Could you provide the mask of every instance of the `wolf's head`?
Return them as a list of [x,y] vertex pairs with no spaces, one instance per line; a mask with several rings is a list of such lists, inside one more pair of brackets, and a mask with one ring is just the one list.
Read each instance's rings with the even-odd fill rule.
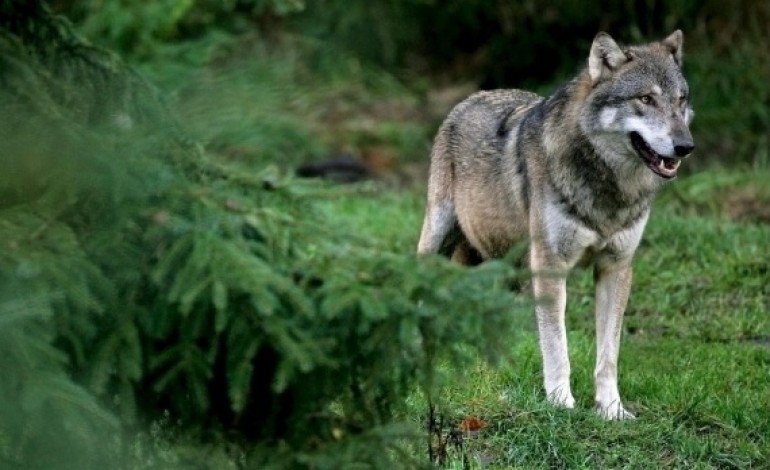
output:
[[589,56],[587,72],[591,87],[581,112],[580,125],[593,144],[609,151],[603,153],[623,157],[623,161],[614,163],[626,165],[629,158],[636,164],[644,165],[661,178],[669,179],[675,176],[681,160],[694,150],[693,138],[688,127],[693,115],[689,97],[689,87],[681,71],[683,34],[678,30],[662,41],[644,45],[621,48],[607,33],[599,33],[594,39]]

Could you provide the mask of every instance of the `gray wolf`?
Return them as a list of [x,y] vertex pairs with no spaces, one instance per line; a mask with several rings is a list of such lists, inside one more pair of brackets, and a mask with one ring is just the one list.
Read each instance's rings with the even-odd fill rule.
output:
[[688,85],[681,70],[683,34],[678,30],[661,41],[624,48],[603,31],[594,38],[585,69],[547,98],[522,90],[479,91],[457,105],[439,128],[431,154],[426,211],[418,248],[420,254],[441,253],[467,265],[504,255],[512,245],[527,239],[547,400],[570,409],[576,404],[571,389],[565,320],[567,272],[575,266],[589,264],[594,268],[597,354],[595,370],[595,403],[599,413],[610,420],[635,417],[623,405],[618,387],[618,356],[623,317],[632,281],[632,258],[643,234],[655,192],[675,176],[681,161],[695,149],[689,125],[693,116]]

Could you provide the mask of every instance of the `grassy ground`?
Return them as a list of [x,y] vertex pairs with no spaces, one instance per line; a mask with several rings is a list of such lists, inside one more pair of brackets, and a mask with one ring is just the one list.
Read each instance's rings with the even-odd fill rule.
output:
[[[570,411],[554,409],[543,402],[539,354],[533,318],[515,318],[523,333],[511,339],[508,360],[496,369],[480,362],[476,367],[453,374],[438,411],[445,420],[441,438],[447,439],[445,460],[454,468],[541,468],[762,468],[770,463],[770,388],[770,268],[767,247],[770,231],[760,211],[750,214],[735,205],[735,194],[750,192],[757,207],[761,207],[763,182],[770,176],[767,172],[753,173],[712,169],[675,182],[659,197],[636,261],[635,281],[626,319],[620,363],[621,389],[627,404],[639,417],[635,422],[604,422],[591,411],[594,346],[592,279],[589,272],[576,271],[569,281],[568,318],[574,389],[579,407]],[[382,249],[411,252],[418,236],[423,203],[421,187],[405,191],[364,191],[320,204],[320,209],[353,232],[382,241]],[[418,396],[410,398],[408,419],[422,424],[428,405]],[[475,418],[483,421],[476,432],[458,432]],[[427,443],[413,447],[415,452],[427,453]],[[734,221],[754,218],[756,222]]]

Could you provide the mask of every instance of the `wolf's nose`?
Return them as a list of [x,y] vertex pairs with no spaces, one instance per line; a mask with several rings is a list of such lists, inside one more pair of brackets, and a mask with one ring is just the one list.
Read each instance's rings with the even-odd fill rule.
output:
[[694,149],[694,143],[685,143],[683,144],[679,144],[674,146],[674,150],[676,155],[680,157],[684,157],[690,154]]

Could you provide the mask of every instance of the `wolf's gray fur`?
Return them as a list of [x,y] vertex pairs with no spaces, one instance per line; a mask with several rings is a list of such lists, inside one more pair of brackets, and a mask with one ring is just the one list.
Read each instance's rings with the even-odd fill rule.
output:
[[655,192],[676,174],[680,161],[695,148],[688,126],[692,118],[688,87],[681,70],[683,34],[678,30],[660,42],[623,48],[605,33],[599,33],[593,41],[586,68],[547,99],[521,89],[478,92],[456,106],[439,129],[432,152],[428,191],[428,202],[418,250],[421,254],[441,252],[467,264],[503,255],[515,242],[530,240],[530,257],[547,398],[554,403],[573,408],[564,316],[566,304],[566,272],[579,263],[592,263],[595,269],[597,358],[595,373],[595,401],[598,409],[606,418],[633,418],[622,404],[617,384],[617,362],[622,321],[631,283],[631,261],[641,237]]

